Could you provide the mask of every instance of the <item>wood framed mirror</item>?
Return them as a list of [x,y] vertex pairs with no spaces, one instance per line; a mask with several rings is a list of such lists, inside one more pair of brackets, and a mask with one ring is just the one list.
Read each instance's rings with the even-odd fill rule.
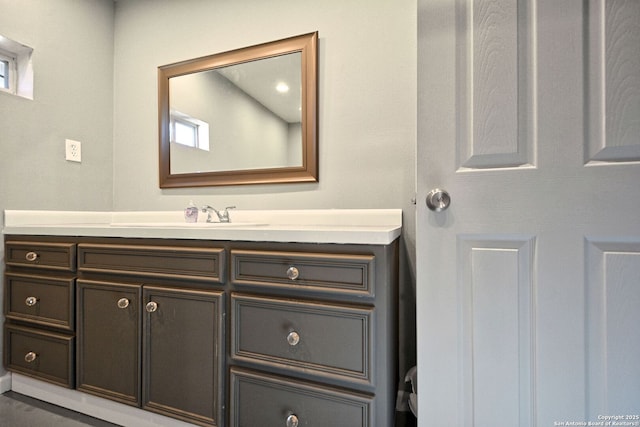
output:
[[164,188],[303,182],[318,182],[317,48],[318,32],[298,36],[158,67],[159,145],[159,187]]

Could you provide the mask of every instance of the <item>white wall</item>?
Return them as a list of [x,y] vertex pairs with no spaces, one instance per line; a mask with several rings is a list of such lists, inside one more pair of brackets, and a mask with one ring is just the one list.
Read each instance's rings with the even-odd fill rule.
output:
[[[0,92],[0,213],[5,209],[34,209],[109,210],[113,204],[112,190],[113,112],[113,4],[104,0],[20,0],[0,0],[0,34],[33,48],[34,87],[34,99],[30,100]],[[82,163],[65,162],[65,142],[67,138],[82,141]],[[3,246],[0,246],[0,260],[4,259]],[[0,376],[4,372],[0,366]]]

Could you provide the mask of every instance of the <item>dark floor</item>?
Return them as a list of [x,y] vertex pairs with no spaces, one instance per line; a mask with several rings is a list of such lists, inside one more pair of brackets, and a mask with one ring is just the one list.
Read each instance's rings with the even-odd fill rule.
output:
[[10,391],[0,395],[0,427],[81,427],[85,426],[100,427],[117,427],[117,425],[110,423],[54,405],[47,403]]

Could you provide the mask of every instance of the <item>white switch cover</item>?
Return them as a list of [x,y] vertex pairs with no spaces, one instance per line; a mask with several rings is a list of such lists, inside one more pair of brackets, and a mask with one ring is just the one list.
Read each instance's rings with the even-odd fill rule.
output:
[[65,143],[66,151],[66,160],[68,161],[81,162],[81,142],[73,140],[66,139]]

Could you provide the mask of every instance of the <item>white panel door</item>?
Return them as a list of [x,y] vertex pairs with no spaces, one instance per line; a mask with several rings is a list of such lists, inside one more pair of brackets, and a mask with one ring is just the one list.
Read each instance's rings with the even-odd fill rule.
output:
[[[503,427],[555,426],[602,421],[609,416],[627,416],[640,426],[640,401],[640,0],[418,0],[418,154],[417,271],[418,396],[419,426]],[[449,208],[440,212],[429,211],[424,201],[432,188],[443,188],[452,196]]]

